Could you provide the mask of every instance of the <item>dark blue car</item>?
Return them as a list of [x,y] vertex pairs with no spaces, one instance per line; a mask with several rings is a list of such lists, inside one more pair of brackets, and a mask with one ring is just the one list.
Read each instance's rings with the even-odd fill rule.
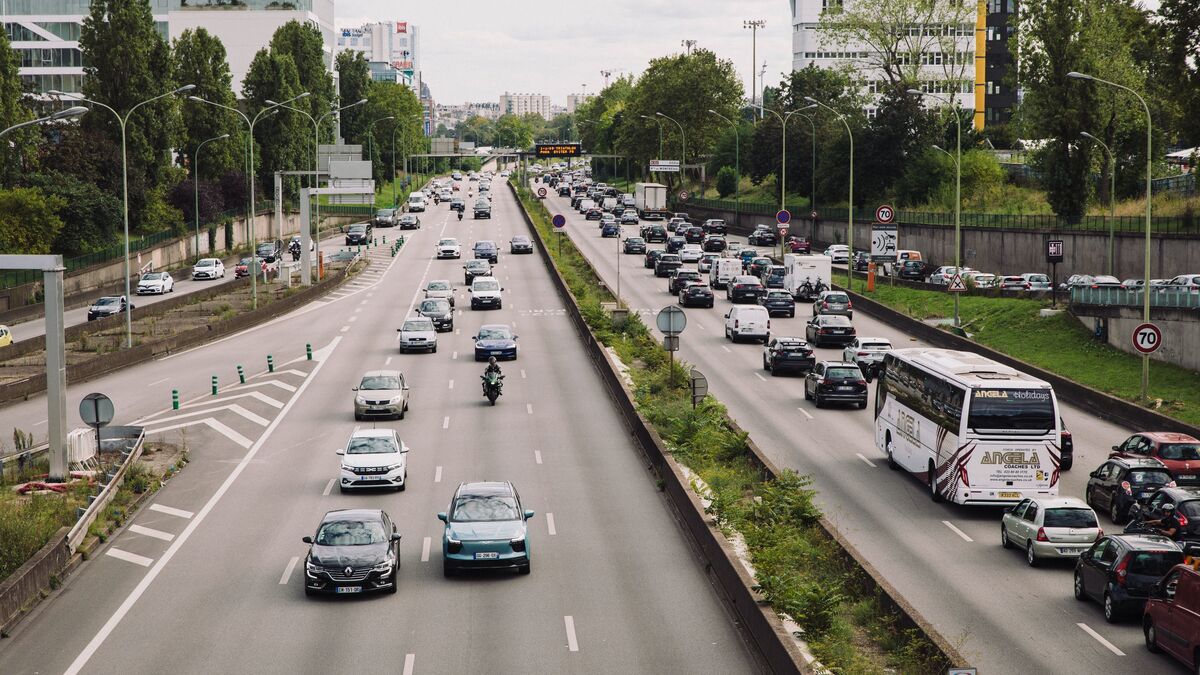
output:
[[618,237],[620,236],[620,227],[614,223],[607,223],[602,227],[601,236],[605,238]]
[[493,356],[499,360],[517,360],[517,336],[513,334],[511,329],[507,324],[482,325],[477,335],[473,338],[475,342],[475,361],[484,361]]

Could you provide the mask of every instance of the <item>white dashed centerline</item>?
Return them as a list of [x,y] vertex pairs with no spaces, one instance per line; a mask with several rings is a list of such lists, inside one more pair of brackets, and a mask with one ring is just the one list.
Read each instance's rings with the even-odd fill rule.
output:
[[568,615],[564,617],[564,621],[567,635],[568,645],[568,650],[571,652],[576,652],[579,650],[575,630],[573,617]]
[[1076,625],[1092,637],[1117,656],[1127,656],[1124,652],[1111,643],[1090,627],[1084,623],[1077,623]]
[[534,454],[536,464],[542,464],[542,456],[540,451],[535,449]]
[[721,345],[721,348],[725,351],[731,353],[732,353],[732,351],[729,347],[725,345]]
[[458,352],[456,351],[455,350],[452,354],[452,358],[453,360],[457,360],[458,356]]
[[764,377],[759,373],[754,371],[754,375],[761,381],[766,381],[766,378]]
[[556,535],[556,530],[554,518],[553,514],[548,512],[546,515],[546,519],[548,528],[548,533],[552,536]]
[[440,466],[436,466],[434,480],[435,483],[440,483],[442,479],[442,473],[443,467],[439,465]]
[[390,356],[386,358],[385,362],[385,366],[390,364],[393,358],[393,357]]
[[430,554],[431,544],[431,537],[424,537],[423,539],[422,550],[420,560],[422,562],[428,562]]
[[451,379],[448,382],[448,389],[453,389],[454,387],[454,381],[455,380]]
[[448,429],[450,421],[450,417],[445,415],[442,426],[443,430]]
[[856,456],[870,467],[874,468],[877,466],[873,462],[860,453],[856,453]]
[[797,408],[804,416],[810,420],[814,420],[814,417],[803,408]]
[[335,483],[336,478],[330,478],[322,492],[322,496],[329,496]]
[[349,325],[345,325],[340,328],[340,332],[344,333],[349,331],[350,330],[350,326]]
[[964,532],[958,528],[949,521],[944,520],[943,523],[945,525],[951,530],[967,542],[973,542],[973,539]]
[[527,378],[526,373],[527,372],[523,369],[520,370],[520,375],[522,379],[526,379]]
[[409,652],[405,657],[402,675],[413,675],[415,659],[415,654]]
[[288,563],[280,579],[279,584],[282,585],[286,585],[295,567],[299,560],[299,556],[293,556]]
[[528,403],[527,404],[526,406],[527,414],[533,415],[533,409],[532,404]]

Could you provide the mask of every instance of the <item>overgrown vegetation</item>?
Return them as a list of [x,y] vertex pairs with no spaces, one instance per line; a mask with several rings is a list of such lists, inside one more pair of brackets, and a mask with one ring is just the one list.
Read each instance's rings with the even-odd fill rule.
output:
[[693,411],[686,385],[686,366],[676,361],[673,386],[670,359],[636,315],[615,326],[601,304],[615,301],[571,241],[565,237],[560,250],[545,207],[522,188],[518,193],[593,332],[630,367],[638,409],[649,419],[679,461],[696,474],[710,490],[710,512],[727,534],[739,533],[745,538],[761,591],[776,610],[792,617],[804,630],[804,638],[821,663],[836,673],[877,673],[889,668],[905,673],[944,671],[948,666],[938,649],[919,633],[898,627],[897,616],[886,610],[878,598],[863,590],[862,573],[819,525],[821,514],[813,499],[816,493],[809,478],[789,471],[767,480],[754,462],[745,435],[732,429],[724,406],[709,397]]

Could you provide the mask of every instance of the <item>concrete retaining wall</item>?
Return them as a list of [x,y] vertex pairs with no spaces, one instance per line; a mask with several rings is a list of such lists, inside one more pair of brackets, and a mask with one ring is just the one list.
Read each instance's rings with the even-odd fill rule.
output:
[[71,560],[72,555],[66,540],[69,528],[63,527],[36,553],[11,575],[0,584],[0,636],[6,636],[9,629],[16,624],[28,607],[41,598],[42,594],[49,591]]
[[[1194,309],[1172,309],[1151,307],[1151,321],[1159,327],[1163,334],[1163,342],[1159,349],[1150,358],[1200,372],[1200,312]],[[1141,354],[1132,347],[1133,330],[1142,323],[1142,307],[1088,305],[1084,304],[1071,304],[1069,311],[1090,330],[1094,330],[1097,319],[1107,323],[1107,342],[1113,347],[1132,354]]]

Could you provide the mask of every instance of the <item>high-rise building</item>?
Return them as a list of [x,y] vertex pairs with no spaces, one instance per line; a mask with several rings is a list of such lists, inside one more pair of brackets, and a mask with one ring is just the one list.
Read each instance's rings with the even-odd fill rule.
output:
[[[962,109],[974,111],[974,126],[981,130],[985,124],[1008,121],[1019,94],[1005,81],[1014,61],[1008,51],[1007,39],[1011,34],[1010,18],[1017,12],[1018,0],[977,0],[975,11],[963,13],[960,21],[907,26],[908,33],[926,46],[920,56],[920,88],[938,94],[952,96]],[[793,25],[793,70],[814,65],[821,68],[841,68],[849,64],[854,69],[868,95],[881,94],[887,84],[878,66],[878,56],[866,45],[837,41],[821,28],[821,18],[825,13],[852,10],[854,0],[790,0]],[[877,98],[873,97],[867,108],[867,115],[874,115]],[[934,99],[927,99],[928,105],[939,105]]]
[[591,94],[569,94],[567,97],[566,112],[574,114],[578,106],[584,103],[595,96]]
[[[239,0],[238,4],[218,4],[218,0],[147,0],[150,4],[158,31],[164,39],[176,39],[186,30],[202,27],[219,38],[226,48],[235,93],[240,93],[242,81],[255,54],[268,45],[276,29],[290,21],[295,20],[317,26],[325,40],[326,64],[330,68],[334,42],[334,0]],[[82,91],[84,64],[78,42],[83,21],[89,12],[90,0],[3,0],[0,9],[5,29],[19,58],[19,74],[35,94],[52,89],[75,93]]]
[[499,110],[501,115],[508,114],[513,114],[520,116],[530,113],[537,113],[547,120],[551,119],[551,108],[550,97],[538,94],[511,94],[506,92],[499,98]]
[[421,96],[422,86],[419,26],[403,21],[384,21],[370,23],[355,27],[343,27],[338,31],[337,46],[338,51],[353,50],[363,54],[370,65],[372,80],[401,83],[411,88],[415,95]]

